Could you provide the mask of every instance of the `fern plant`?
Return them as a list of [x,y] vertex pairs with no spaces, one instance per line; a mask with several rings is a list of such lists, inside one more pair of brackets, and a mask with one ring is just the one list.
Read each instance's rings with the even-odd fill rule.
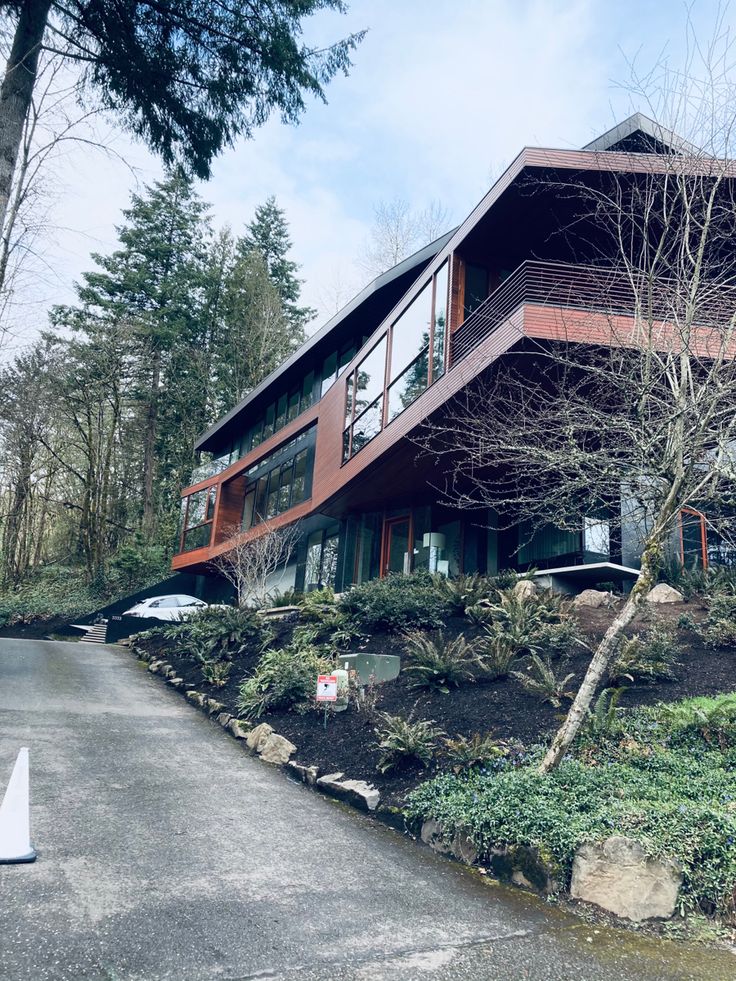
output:
[[201,663],[201,673],[204,680],[213,686],[219,688],[225,686],[228,682],[232,667],[232,663],[225,661],[208,661],[206,660]]
[[618,652],[609,669],[609,680],[613,683],[625,681],[634,682],[654,682],[664,680],[676,680],[677,656],[679,652],[672,634],[660,629],[653,629],[646,633],[635,635],[623,641]]
[[505,748],[489,733],[482,736],[478,732],[469,737],[458,734],[454,739],[446,738],[443,741],[448,758],[454,765],[455,772],[480,766],[506,754]]
[[513,638],[490,629],[481,642],[476,660],[475,677],[479,680],[496,680],[506,678],[519,657],[518,647]]
[[426,767],[434,757],[439,739],[445,734],[430,720],[413,721],[411,715],[407,718],[380,713],[381,724],[375,730],[378,737],[378,748],[382,752],[376,767],[383,774],[409,762],[414,762]]
[[591,741],[598,741],[610,735],[616,727],[619,711],[618,704],[622,695],[626,689],[620,686],[619,688],[605,688],[598,696],[592,710],[588,710],[588,715],[585,726],[585,734]]
[[563,699],[570,699],[574,698],[574,693],[566,689],[575,674],[571,672],[562,677],[557,674],[548,658],[543,658],[536,654],[531,654],[529,673],[516,671],[511,673],[527,691],[540,697],[543,703],[548,702],[556,708],[560,707]]
[[476,665],[480,645],[479,641],[468,641],[461,635],[448,641],[441,630],[435,639],[420,632],[405,635],[404,648],[411,662],[403,669],[404,674],[410,676],[412,688],[436,688],[447,694],[451,687],[458,687],[464,682],[473,680],[473,670]]

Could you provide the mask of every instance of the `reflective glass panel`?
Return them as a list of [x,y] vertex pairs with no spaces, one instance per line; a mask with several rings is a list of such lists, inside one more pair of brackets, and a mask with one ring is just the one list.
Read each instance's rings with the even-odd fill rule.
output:
[[299,407],[300,393],[298,388],[290,393],[288,402],[287,421],[291,421],[296,418],[299,413]]
[[322,372],[321,396],[325,394],[335,380],[337,367],[337,352],[333,352],[324,360]]
[[293,475],[293,461],[290,461],[282,465],[280,474],[278,502],[278,512],[281,513],[289,508],[290,504],[292,473]]
[[357,386],[355,411],[356,415],[368,406],[372,404],[383,391],[384,383],[386,344],[386,337],[385,335],[356,369]]
[[257,482],[256,486],[255,509],[255,522],[263,520],[266,516],[268,488],[268,474],[264,474]]
[[256,487],[251,487],[246,494],[244,504],[242,527],[244,531],[250,528],[254,522],[255,488]]
[[205,516],[206,504],[208,496],[208,490],[203,490],[190,495],[187,516],[187,527],[190,528],[199,524],[205,520]]
[[353,428],[352,451],[353,455],[362,448],[381,431],[382,423],[383,395],[374,402],[356,419]]
[[301,398],[301,411],[303,411],[312,404],[314,395],[314,372],[311,370],[303,380]]
[[421,354],[389,388],[389,407],[388,421],[392,420],[413,402],[427,388],[428,356],[428,347]]
[[216,499],[217,489],[212,487],[209,492],[207,503],[206,516],[206,520],[212,520],[214,516]]
[[391,380],[395,379],[405,370],[408,365],[416,360],[420,352],[428,346],[431,316],[432,286],[430,281],[394,324],[392,331]]
[[294,471],[291,502],[292,506],[304,500],[306,495],[306,480],[307,450],[304,450],[297,454],[294,460]]
[[445,368],[445,342],[447,327],[448,293],[448,263],[446,262],[437,274],[435,278],[434,331],[433,344],[432,373],[433,380],[443,376]]
[[286,423],[287,403],[287,395],[285,394],[279,398],[277,405],[276,414],[275,431],[277,431],[283,427]]

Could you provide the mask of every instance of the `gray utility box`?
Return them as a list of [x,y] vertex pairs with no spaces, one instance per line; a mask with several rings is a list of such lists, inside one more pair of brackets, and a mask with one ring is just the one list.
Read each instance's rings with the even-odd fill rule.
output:
[[371,683],[382,684],[397,678],[400,670],[400,657],[396,655],[388,655],[365,653],[340,655],[337,660],[337,667],[351,671],[355,671],[358,684],[364,686]]

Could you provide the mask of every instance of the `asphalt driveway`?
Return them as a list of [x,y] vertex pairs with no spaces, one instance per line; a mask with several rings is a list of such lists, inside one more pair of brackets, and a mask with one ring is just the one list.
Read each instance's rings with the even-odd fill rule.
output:
[[198,981],[267,978],[318,981],[480,981],[526,979],[577,981],[734,980],[736,959],[729,954],[646,940],[628,932],[600,930],[522,893],[498,885],[438,857],[404,837],[287,780],[282,773],[246,756],[239,745],[122,650],[71,643],[0,640],[0,786],[3,790],[19,747],[30,746],[32,839],[40,857],[34,865],[0,867],[0,981]]

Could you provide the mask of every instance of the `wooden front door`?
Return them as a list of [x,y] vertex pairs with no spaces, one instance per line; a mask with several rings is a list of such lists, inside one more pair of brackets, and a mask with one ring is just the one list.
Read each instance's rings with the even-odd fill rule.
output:
[[412,524],[410,515],[384,520],[383,530],[380,574],[382,578],[390,573],[402,573],[411,571],[411,560]]

